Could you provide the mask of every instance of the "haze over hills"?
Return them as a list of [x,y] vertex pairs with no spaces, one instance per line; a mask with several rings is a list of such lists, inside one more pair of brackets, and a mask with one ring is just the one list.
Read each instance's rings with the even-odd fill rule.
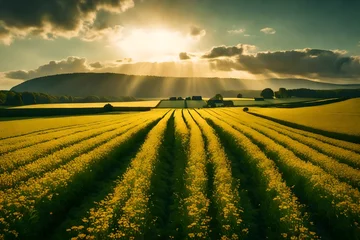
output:
[[[281,87],[290,89],[299,88],[322,89],[349,89],[360,88],[360,84],[336,84],[317,82],[305,79],[278,79],[256,80],[246,80],[230,78],[182,78],[149,76],[141,76],[110,73],[74,73],[70,74],[64,74],[48,76],[32,79],[24,82],[10,89],[19,92],[29,91],[30,92],[40,92],[55,95],[88,96],[92,95],[101,96],[112,96],[116,97],[123,96],[132,96],[140,98],[151,98],[160,97],[201,95],[205,97],[210,97],[217,93],[224,93],[224,97],[236,97],[231,94],[235,91],[248,90],[261,90],[268,87],[276,90]],[[244,91],[254,93],[257,91]]]

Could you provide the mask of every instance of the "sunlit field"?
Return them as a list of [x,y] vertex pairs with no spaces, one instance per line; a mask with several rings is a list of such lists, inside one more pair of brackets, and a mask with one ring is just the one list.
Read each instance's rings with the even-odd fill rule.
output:
[[[99,102],[97,103],[63,103],[43,104],[38,104],[13,107],[11,108],[101,108],[107,103],[105,102]],[[159,100],[152,100],[150,101],[142,101],[122,102],[111,102],[112,107],[155,107],[159,102]]]
[[252,112],[271,117],[302,125],[308,126],[313,128],[328,131],[360,136],[360,98],[356,98],[337,103],[330,104],[322,106],[318,106],[302,108],[286,109],[260,108],[251,108]]
[[[0,239],[231,239],[360,239],[360,144],[341,140],[290,127],[243,112],[241,108],[220,108],[216,109],[176,110],[160,109],[139,113],[115,114],[92,116],[64,117],[4,120],[0,123]],[[350,104],[358,99],[333,105],[342,114]],[[325,114],[332,105],[320,107]],[[286,110],[268,109],[275,112]],[[296,111],[307,111],[305,107]]]

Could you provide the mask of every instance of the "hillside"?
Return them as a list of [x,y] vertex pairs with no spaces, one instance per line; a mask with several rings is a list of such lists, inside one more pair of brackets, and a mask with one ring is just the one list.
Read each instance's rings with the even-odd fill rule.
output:
[[[195,95],[201,95],[206,97],[210,97],[219,92],[224,93],[224,97],[236,97],[232,94],[242,90],[261,90],[267,87],[273,88],[275,90],[281,87],[290,88],[334,89],[347,88],[360,88],[360,85],[339,85],[327,83],[323,83],[302,79],[280,79],[256,80],[245,80],[229,78],[225,79],[215,78],[178,78],[150,76],[140,76],[110,73],[72,73],[41,77],[26,81],[12,88],[11,90],[21,92],[26,91],[35,92],[39,92],[56,95],[89,96],[89,95],[106,96],[112,96],[116,97],[121,96],[148,97],[188,96]],[[245,95],[243,97],[253,97]]]

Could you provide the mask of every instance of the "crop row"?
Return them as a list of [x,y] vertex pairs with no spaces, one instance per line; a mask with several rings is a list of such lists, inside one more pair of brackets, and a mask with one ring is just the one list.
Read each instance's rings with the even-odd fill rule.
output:
[[15,188],[8,189],[0,192],[0,220],[0,236],[7,236],[28,235],[46,226],[46,219],[50,218],[63,208],[61,204],[65,202],[83,188],[83,186],[91,176],[96,174],[96,170],[107,164],[111,164],[111,161],[104,161],[114,150],[127,149],[127,144],[135,135],[161,117],[163,113],[159,111],[148,115],[148,121],[144,122],[141,119],[132,123],[133,127],[129,129],[126,125],[121,128],[127,129],[124,133],[113,138],[89,152],[82,154],[56,169],[54,171],[48,172],[39,178],[32,178]]
[[[250,117],[246,121],[242,121],[242,123],[265,135],[270,138],[274,140],[278,143],[285,146],[296,154],[302,158],[311,162],[314,164],[319,166],[332,175],[358,188],[360,187],[360,171],[340,162],[326,155],[321,153],[310,147],[300,142],[293,139],[293,135],[286,135],[282,132],[273,130],[262,125],[257,124],[253,121],[255,117]],[[237,119],[234,115],[232,119]]]
[[281,175],[277,169],[275,163],[271,160],[248,138],[240,132],[235,129],[228,123],[226,116],[222,115],[218,118],[217,114],[214,116],[203,110],[199,111],[202,116],[212,122],[228,135],[228,137],[232,138],[236,146],[240,147],[245,154],[242,161],[247,161],[253,172],[254,176],[263,187],[258,188],[263,191],[258,193],[262,196],[262,203],[266,208],[267,213],[265,218],[267,222],[271,227],[266,234],[277,238],[289,238],[293,237],[303,239],[309,239],[316,238],[316,233],[310,230],[310,226],[311,224],[308,219],[308,214],[303,210],[303,206],[299,203],[297,198],[283,180]]
[[[222,120],[226,122],[247,136],[253,141],[257,143],[277,164],[277,165],[287,179],[289,184],[294,185],[296,190],[300,193],[302,198],[312,205],[320,217],[326,219],[333,229],[333,233],[350,238],[358,237],[360,230],[359,224],[360,218],[360,203],[359,205],[360,194],[358,190],[345,183],[340,181],[333,176],[327,173],[319,167],[309,162],[302,160],[291,151],[268,137],[251,128],[241,124],[241,121],[237,121],[230,117],[222,114]],[[279,139],[279,134],[271,136],[275,139]]]
[[0,146],[0,155],[5,153],[37,144],[56,139],[72,134],[79,132],[85,131],[91,128],[113,124],[113,123],[117,121],[111,120],[107,120],[109,121],[104,121],[92,123],[88,123],[84,124],[65,127],[60,128],[55,130],[47,130],[23,136],[6,139],[2,140]]
[[134,238],[143,234],[145,222],[145,218],[148,211],[148,202],[149,198],[148,191],[155,164],[157,160],[158,153],[168,121],[172,114],[170,111],[149,133],[141,148],[132,161],[129,167],[123,175],[118,181],[112,192],[106,198],[102,200],[93,208],[89,209],[89,215],[83,218],[84,225],[77,226],[73,226],[69,229],[78,233],[77,238],[100,239],[107,239]]
[[340,161],[356,168],[360,168],[360,144],[353,143],[327,138],[321,135],[316,135],[312,133],[306,132],[308,136],[304,135],[304,131],[291,128],[273,122],[269,120],[262,119],[251,115],[243,116],[244,113],[240,113],[235,111],[226,111],[227,114],[232,114],[232,116],[237,117],[240,115],[244,121],[252,121],[264,126],[265,127],[282,133],[301,143],[305,144],[310,147],[318,151],[331,157],[335,158]]
[[[65,164],[72,159],[81,154],[89,151],[134,127],[132,119],[130,119],[121,123],[120,123],[109,126],[97,128],[89,131],[87,133],[89,137],[81,141],[47,155],[32,162],[28,164],[22,166],[10,172],[5,172],[0,175],[0,189],[8,188],[13,187],[21,181],[27,180],[32,177],[36,177],[42,174],[57,168],[58,167],[63,164]],[[148,121],[145,117],[144,122]]]

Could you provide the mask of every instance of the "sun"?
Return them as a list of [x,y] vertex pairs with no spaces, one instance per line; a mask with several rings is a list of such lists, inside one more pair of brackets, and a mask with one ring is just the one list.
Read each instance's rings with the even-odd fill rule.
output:
[[184,51],[188,51],[195,42],[195,40],[190,38],[182,33],[177,31],[173,31],[165,29],[134,29],[117,43],[118,48],[128,57],[130,57],[138,61],[160,61],[177,60],[179,53]]

